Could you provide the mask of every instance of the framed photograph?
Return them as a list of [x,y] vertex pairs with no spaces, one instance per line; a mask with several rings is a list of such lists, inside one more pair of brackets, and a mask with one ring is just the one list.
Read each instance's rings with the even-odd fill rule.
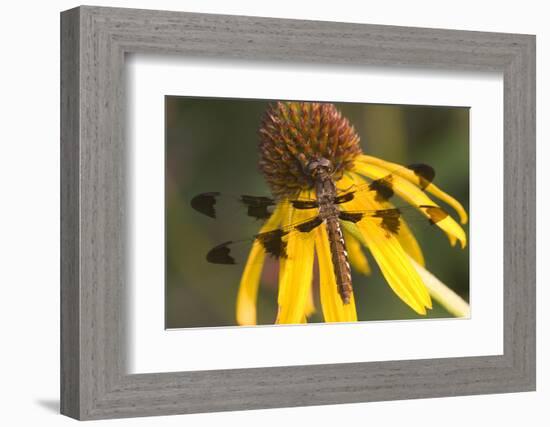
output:
[[61,188],[61,413],[81,420],[298,406],[535,390],[535,36],[528,35],[444,30],[84,6],[61,13]]
[[[469,189],[469,107],[391,105],[245,99],[166,97],[165,196],[165,300],[166,328],[174,328],[307,323],[459,317],[469,317],[469,270],[467,236]],[[432,191],[456,211],[456,219],[427,196]],[[424,268],[431,258],[441,261],[433,263],[441,280],[437,280]],[[406,163],[407,167],[364,154],[363,150]],[[442,192],[434,182],[446,183],[455,191],[456,198]],[[431,291],[440,304],[433,305],[429,289],[434,285],[448,293]],[[433,164],[451,168],[453,172],[436,174]],[[292,154],[297,150],[305,156],[302,162]],[[403,254],[413,256],[415,263],[403,259]],[[417,159],[430,159],[431,164],[417,163]],[[327,178],[319,174],[327,164]],[[426,243],[421,247],[414,233]],[[281,300],[288,288],[288,301]],[[454,288],[441,286],[453,282]],[[372,259],[362,249],[367,249]]]

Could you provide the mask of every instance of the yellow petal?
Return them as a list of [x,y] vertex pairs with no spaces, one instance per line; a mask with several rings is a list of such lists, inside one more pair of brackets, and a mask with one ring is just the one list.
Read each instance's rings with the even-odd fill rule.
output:
[[362,274],[367,275],[371,275],[371,270],[367,258],[362,249],[359,241],[350,233],[344,229],[344,238],[349,259],[352,267],[357,271]]
[[[293,232],[288,235],[286,251],[287,251],[287,258],[280,264],[279,287],[278,300],[279,310],[276,322],[282,324],[290,324],[303,323],[309,308],[309,298],[311,291],[311,285],[313,273],[314,242],[313,233],[305,233]],[[307,210],[303,210],[288,208],[292,213],[289,219],[292,223],[304,221],[312,217],[312,213]]]
[[[358,157],[358,161],[377,166],[386,169],[387,173],[393,173],[415,184],[418,184],[419,180],[417,175],[411,170],[406,168],[399,164],[390,162],[372,156],[362,155]],[[462,224],[466,224],[468,220],[468,216],[461,203],[448,194],[444,192],[431,182],[425,189],[425,190],[454,208],[458,215]]]
[[260,243],[256,242],[253,245],[244,270],[241,280],[237,297],[236,314],[237,324],[242,325],[256,325],[257,321],[256,303],[260,277],[265,257],[265,252]]
[[368,220],[359,223],[359,228],[362,232],[368,246],[388,283],[392,289],[399,297],[419,314],[426,314],[425,307],[431,308],[431,300],[423,282],[416,272],[411,268],[410,263],[406,258],[406,254],[393,236],[385,236],[378,225]]
[[[413,258],[418,263],[423,266],[425,265],[424,257],[420,246],[406,222],[407,221],[402,220],[397,236],[396,236],[399,242],[407,254]],[[350,190],[353,185],[349,186],[349,180],[346,179],[337,183],[337,187],[343,192],[346,188]],[[355,186],[363,186],[367,183],[356,174],[354,177]],[[361,243],[356,240],[357,233],[352,234],[347,231],[346,233],[353,239],[354,239],[360,248]],[[389,202],[384,202],[382,208],[384,209],[395,207]],[[350,262],[354,262],[351,248],[347,248],[350,255]],[[349,227],[354,225],[350,223],[344,223],[344,230],[347,230]],[[456,241],[456,237],[451,242],[452,247]],[[367,264],[369,272],[364,274],[370,274],[370,269]],[[360,271],[360,268],[354,265],[355,268]]]
[[[399,229],[398,233],[396,237],[402,247],[409,256],[413,258],[416,262],[422,266],[424,266],[425,262],[423,254],[421,248],[406,222],[402,219]],[[455,245],[451,243],[453,247]],[[455,240],[456,243],[456,237]]]
[[315,235],[315,247],[319,266],[320,280],[320,296],[322,309],[325,322],[348,322],[357,321],[357,316],[353,292],[349,304],[343,304],[342,300],[338,292],[336,280],[333,267],[326,225],[323,224],[314,231]]
[[[422,205],[437,206],[421,189],[409,181],[397,175],[393,175],[393,189],[396,194],[412,205],[418,207]],[[466,234],[460,225],[448,214],[444,219],[437,221],[436,225],[449,235],[453,236],[461,242],[462,249],[466,246]],[[374,180],[386,177],[391,172],[386,169],[370,164],[355,161],[353,171]],[[426,208],[418,208],[424,215],[429,218]]]
[[[257,322],[257,314],[256,310],[257,296],[261,273],[262,271],[266,253],[262,245],[255,241],[248,257],[241,279],[237,297],[236,310],[236,316],[237,324],[242,325],[255,325]],[[268,231],[277,228],[281,222],[288,208],[286,204],[279,204],[272,215],[260,230],[260,232]]]
[[305,315],[306,319],[310,316],[316,311],[314,301],[313,289],[311,287],[310,290],[306,303],[305,310]]
[[[378,264],[383,275],[394,292],[407,304],[419,314],[426,314],[426,307],[431,309],[431,298],[421,278],[411,263],[406,253],[395,236],[385,231],[380,225],[380,219],[367,217],[356,224],[359,229],[367,246]],[[371,196],[369,192],[356,193],[355,198],[346,205],[352,210],[374,210],[382,208]]]

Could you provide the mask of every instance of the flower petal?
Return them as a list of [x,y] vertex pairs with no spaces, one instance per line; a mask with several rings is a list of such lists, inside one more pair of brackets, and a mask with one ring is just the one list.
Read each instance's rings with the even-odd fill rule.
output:
[[[287,258],[283,259],[280,264],[279,287],[278,300],[279,310],[276,323],[283,324],[290,324],[303,323],[308,312],[313,273],[314,244],[313,233],[309,233],[291,232],[288,236],[286,249],[287,253]],[[291,212],[288,223],[282,225],[285,226],[291,223],[304,221],[311,217],[311,211],[289,208]]]
[[325,224],[323,224],[314,231],[315,235],[315,247],[319,266],[320,280],[320,294],[321,304],[325,322],[348,322],[357,321],[357,316],[353,292],[349,304],[343,304],[340,294],[338,292],[330,250],[329,242]]
[[[236,310],[236,316],[237,324],[242,325],[257,325],[257,316],[256,307],[258,290],[266,253],[262,245],[255,241],[248,257],[241,279],[237,297]],[[278,227],[288,209],[288,204],[283,203],[278,205],[272,215],[260,230],[260,232],[271,230]]]
[[265,258],[265,252],[260,243],[256,242],[253,245],[244,270],[241,280],[237,297],[236,314],[237,324],[242,325],[256,325],[257,321],[256,304],[260,278]]
[[305,317],[306,319],[312,315],[316,310],[314,300],[313,290],[311,286],[310,288],[310,292],[309,292],[305,308]]
[[[409,181],[395,174],[393,178],[393,189],[396,194],[412,205],[418,207],[422,205],[437,206],[421,189]],[[453,245],[454,238],[458,239],[461,243],[462,248],[465,248],[467,239],[464,231],[460,225],[448,214],[445,218],[436,222],[437,226],[447,233]],[[391,172],[383,168],[370,164],[358,161],[354,163],[353,171],[374,180],[386,177]],[[424,215],[429,218],[426,208],[418,208]]]
[[[398,233],[396,237],[402,247],[408,255],[412,258],[419,264],[424,267],[425,261],[421,248],[412,232],[406,222],[402,219],[399,229]],[[455,240],[456,243],[456,237]]]
[[[386,169],[387,173],[393,173],[415,184],[418,184],[418,178],[414,172],[396,163],[389,162],[375,157],[366,155],[357,156],[359,161]],[[440,189],[435,184],[431,183],[425,188],[425,190],[454,208],[458,215],[462,224],[466,224],[468,220],[468,215],[460,202],[459,202],[451,196]]]
[[344,229],[343,230],[344,238],[349,259],[351,266],[360,273],[366,275],[371,275],[371,270],[366,256],[361,248],[360,242],[350,233]]
[[[418,263],[423,266],[425,265],[424,257],[421,248],[411,230],[405,220],[402,220],[396,237],[407,254],[413,258]],[[345,191],[350,188],[349,181],[347,179],[336,183],[340,191]],[[367,183],[360,176],[356,175],[353,178],[355,182],[355,186],[363,186]],[[383,205],[383,209],[394,208],[394,205],[386,201]],[[354,233],[346,232],[353,239],[357,241],[357,232]],[[344,223],[344,230],[348,230],[350,226],[356,226],[351,223]],[[353,264],[352,250],[348,247],[348,252],[350,252],[350,260]],[[450,245],[454,246],[453,241]],[[358,242],[359,245],[364,242]],[[454,242],[456,242],[456,238],[454,238]]]
[[[362,235],[367,246],[378,264],[383,275],[394,292],[407,304],[419,314],[426,314],[426,308],[432,308],[430,295],[421,278],[411,263],[406,253],[395,236],[380,227],[379,219],[368,217],[356,224]],[[382,207],[367,192],[357,193],[355,198],[347,204],[352,210],[375,210]],[[343,178],[350,181],[348,177]]]

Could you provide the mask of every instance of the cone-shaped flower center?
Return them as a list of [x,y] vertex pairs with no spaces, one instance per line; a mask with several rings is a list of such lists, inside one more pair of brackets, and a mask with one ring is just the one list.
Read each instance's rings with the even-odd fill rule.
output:
[[352,169],[354,159],[362,153],[357,133],[347,119],[343,117],[333,104],[310,102],[277,102],[269,107],[264,116],[260,130],[260,158],[259,165],[274,195],[279,198],[296,196],[301,190],[310,189],[313,185],[311,171],[319,170],[318,166],[325,161],[334,181],[339,181],[345,171]]

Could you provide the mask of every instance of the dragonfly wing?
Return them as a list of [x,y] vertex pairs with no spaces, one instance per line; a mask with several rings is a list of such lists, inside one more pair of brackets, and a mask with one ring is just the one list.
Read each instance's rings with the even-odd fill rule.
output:
[[313,199],[309,200],[303,200],[299,199],[301,200],[290,200],[290,204],[291,203],[293,208],[301,210],[318,208],[319,204],[317,200]]
[[209,251],[206,256],[207,261],[211,263],[218,264],[237,264],[235,257],[231,253],[231,247],[234,242],[230,241],[227,241],[216,246]]
[[[300,199],[285,201],[277,201],[271,197],[244,195],[229,195],[218,192],[205,192],[197,195],[191,199],[190,204],[194,210],[211,218],[231,218],[229,223],[234,225],[245,217],[265,221],[272,215],[277,204],[290,203],[294,209],[318,209],[318,202],[314,199]],[[318,212],[314,212],[311,217],[303,221],[269,231],[263,232],[246,239],[232,240],[224,242],[212,248],[207,254],[206,258],[208,262],[218,264],[239,264],[244,262],[247,258],[252,244],[256,242],[261,245],[267,254],[275,258],[287,258],[286,248],[288,235],[295,233],[299,234],[310,232],[323,222],[318,216]]]
[[196,211],[212,218],[217,218],[223,215],[229,214],[233,211],[244,211],[248,217],[258,220],[266,220],[271,216],[277,204],[284,203],[290,203],[294,209],[313,209],[319,206],[317,200],[313,199],[299,199],[287,201],[277,201],[272,198],[264,196],[242,195],[235,195],[225,194],[218,192],[208,192],[195,195],[190,202],[192,208]]
[[345,191],[341,194],[337,195],[334,200],[334,204],[340,204],[348,202],[354,199],[356,193],[365,191],[370,192],[375,192],[375,200],[379,202],[387,202],[395,195],[394,186],[395,177],[411,176],[411,170],[417,180],[414,183],[422,189],[424,189],[435,179],[435,170],[430,166],[426,164],[412,164],[405,167],[399,168],[385,176],[362,185],[352,187],[349,191]]
[[[196,195],[192,198],[190,204],[194,210],[212,218],[218,218],[220,215],[229,213],[228,211],[240,210],[244,209],[247,215],[252,218],[259,220],[264,220],[270,217],[276,204],[275,200],[271,198],[263,196],[239,195],[228,195],[217,192],[207,192]],[[239,206],[236,209],[235,205]]]
[[192,208],[197,211],[203,214],[212,218],[216,218],[216,207],[217,199],[221,193],[217,192],[209,192],[207,193],[202,193],[192,198],[190,203]]
[[206,258],[208,262],[218,264],[242,264],[246,259],[251,246],[254,242],[260,244],[268,255],[276,259],[288,257],[287,248],[287,242],[290,235],[297,236],[304,235],[310,232],[323,223],[322,219],[317,215],[303,221],[272,230],[260,233],[248,239],[245,239],[225,242],[214,247],[208,252]]
[[420,212],[414,206],[396,207],[376,210],[350,211],[341,210],[339,216],[340,220],[356,223],[363,220],[378,220],[381,227],[387,232],[393,234],[398,234],[403,221],[408,223],[413,222],[423,222],[432,225],[436,224],[446,218],[448,214],[445,210],[438,206],[424,205],[419,206]]

